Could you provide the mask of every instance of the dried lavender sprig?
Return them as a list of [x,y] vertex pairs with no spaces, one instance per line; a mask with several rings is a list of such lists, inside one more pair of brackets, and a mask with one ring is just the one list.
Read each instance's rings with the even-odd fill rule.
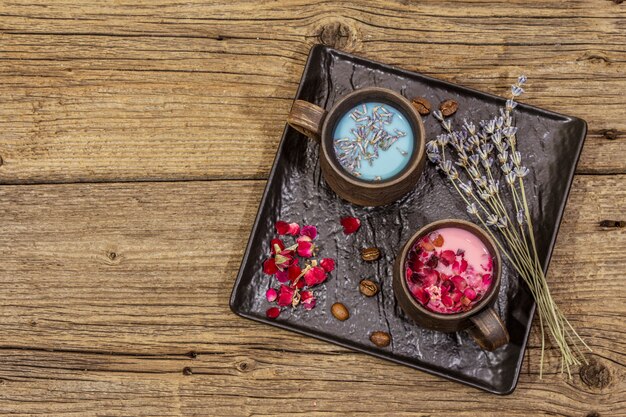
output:
[[[537,253],[530,213],[527,203],[523,179],[530,171],[522,165],[521,153],[515,149],[517,128],[515,127],[510,113],[518,104],[513,100],[524,92],[522,86],[526,81],[526,77],[521,76],[511,89],[512,98],[507,100],[505,108],[500,110],[500,116],[480,123],[481,129],[477,130],[471,122],[464,122],[465,132],[460,133],[452,131],[451,121],[445,119],[439,110],[433,113],[448,133],[430,142],[427,149],[429,159],[447,174],[455,189],[467,204],[469,213],[477,217],[491,234],[490,226],[497,226],[515,256],[510,256],[507,250],[503,252],[526,281],[538,305],[542,338],[541,371],[545,347],[544,318],[562,354],[562,366],[565,365],[571,377],[569,364],[579,364],[576,354],[571,351],[570,342],[581,358],[587,362],[577,345],[577,340],[590,350],[586,344],[573,328],[555,303],[550,293]],[[519,235],[516,228],[509,230],[510,218],[498,192],[499,184],[495,182],[491,169],[494,160],[490,155],[495,147],[498,151],[498,160],[512,193],[515,216],[519,229]],[[484,206],[474,193],[469,193],[473,183],[463,183],[459,178],[459,174],[445,154],[445,149],[448,144],[456,151],[458,159],[457,164],[463,167],[480,192],[488,207]],[[524,230],[524,219],[528,232],[528,238],[531,242],[532,254]],[[487,219],[480,217],[476,201],[483,212]],[[487,175],[480,178],[481,164]],[[473,197],[475,203],[469,203],[465,195]],[[472,161],[473,167],[467,168],[468,161]],[[495,196],[495,202],[488,201]],[[438,153],[440,144],[442,154]]]

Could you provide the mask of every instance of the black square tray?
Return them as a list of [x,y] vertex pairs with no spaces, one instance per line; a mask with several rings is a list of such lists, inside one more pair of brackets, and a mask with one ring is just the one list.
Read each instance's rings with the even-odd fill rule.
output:
[[[446,334],[421,328],[405,316],[396,303],[392,289],[392,264],[401,246],[415,230],[432,221],[443,218],[470,219],[461,200],[431,164],[427,166],[416,188],[402,199],[388,206],[369,208],[355,206],[337,197],[324,183],[319,169],[318,146],[287,125],[284,131],[234,287],[230,302],[233,312],[244,317],[303,334],[392,361],[498,394],[510,394],[516,387],[535,308],[535,304],[524,284],[508,264],[504,262],[502,285],[496,307],[507,326],[511,339],[509,344],[493,352],[482,352],[465,332]],[[515,111],[519,134],[518,145],[531,172],[526,182],[543,268],[547,269],[576,166],[586,134],[586,122],[520,103]],[[399,92],[409,99],[415,96],[427,97],[434,106],[450,97],[459,103],[459,109],[453,117],[453,125],[466,118],[476,121],[494,116],[505,99],[317,45],[311,49],[296,97],[328,109],[342,96],[356,89],[369,86],[385,87]],[[266,319],[265,313],[269,305],[264,294],[270,286],[276,286],[275,278],[263,274],[262,263],[269,255],[269,242],[275,234],[274,223],[278,219],[318,226],[320,254],[337,259],[337,268],[325,283],[315,288],[318,306],[309,312],[301,308],[285,311],[275,320]],[[358,292],[358,282],[365,277],[373,277],[381,283],[381,292],[368,300]],[[345,236],[338,220],[347,214],[362,219],[361,229],[355,235]],[[359,249],[368,246],[378,246],[384,257],[374,265],[360,261]],[[386,348],[376,348],[368,339],[369,333],[376,330],[388,331],[392,336],[392,344]],[[336,321],[330,313],[330,305],[339,300],[350,308],[351,318],[345,322]],[[431,115],[424,118],[427,140],[435,138],[442,130]]]

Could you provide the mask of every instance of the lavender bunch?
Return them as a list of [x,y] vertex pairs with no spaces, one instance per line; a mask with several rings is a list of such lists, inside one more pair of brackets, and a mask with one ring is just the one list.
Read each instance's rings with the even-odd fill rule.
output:
[[579,344],[591,350],[574,329],[553,300],[538,257],[532,222],[523,179],[531,172],[523,163],[521,154],[517,149],[517,129],[512,113],[517,105],[515,99],[523,94],[526,77],[522,75],[511,88],[511,97],[492,119],[479,121],[478,126],[466,119],[459,130],[453,130],[451,121],[445,118],[439,110],[432,113],[446,132],[427,143],[427,156],[447,178],[466,204],[468,213],[477,218],[494,240],[501,251],[527,284],[538,306],[541,334],[541,344],[540,379],[542,376],[546,336],[543,328],[547,328],[561,354],[561,372],[566,369],[571,379],[570,367],[586,361],[580,349]]

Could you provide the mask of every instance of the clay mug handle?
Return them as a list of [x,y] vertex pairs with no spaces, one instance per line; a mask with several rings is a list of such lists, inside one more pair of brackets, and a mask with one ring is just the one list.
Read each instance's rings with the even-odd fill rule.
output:
[[469,334],[473,337],[478,345],[485,350],[492,351],[508,343],[509,341],[509,335],[503,323],[496,313],[493,308],[488,308],[480,313],[469,318],[475,326],[468,329]]
[[293,104],[287,119],[287,123],[295,129],[312,139],[319,141],[320,139],[322,125],[327,114],[327,111],[320,107],[307,101],[299,100],[295,100]]

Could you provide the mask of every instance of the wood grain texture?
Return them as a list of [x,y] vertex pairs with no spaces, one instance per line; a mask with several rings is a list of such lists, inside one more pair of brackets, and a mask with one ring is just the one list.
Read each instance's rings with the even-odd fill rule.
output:
[[[625,108],[626,74],[626,5],[620,0],[543,1],[309,1],[211,2],[198,0],[105,2],[0,0],[0,185],[0,404],[0,415],[91,416],[319,415],[454,416],[550,415],[591,417],[626,416],[624,257],[626,208]],[[534,323],[518,389],[508,397],[497,397],[358,353],[238,318],[231,313],[226,303],[310,46],[319,42],[380,61],[500,95],[521,71],[530,77],[525,102],[588,120],[588,135],[548,276],[553,294],[594,352],[588,355],[591,362],[570,380],[558,374],[559,363],[553,347],[548,348],[545,380],[538,380],[540,337]]]
[[590,131],[578,171],[588,173],[626,173],[626,160],[623,156],[626,125],[623,115],[626,85],[626,7],[620,2],[598,0],[522,2],[366,2],[281,2],[176,2],[142,1],[100,5],[71,1],[50,1],[45,6],[19,1],[0,4],[0,158],[0,183],[15,183],[248,178],[266,178],[310,47],[320,42],[371,58],[493,93],[504,95],[511,80],[523,71],[531,78],[525,102],[581,117],[589,122]]
[[518,390],[510,396],[498,397],[325,343],[238,318],[228,309],[228,298],[263,187],[263,181],[34,185],[6,186],[0,189],[0,246],[2,250],[0,308],[0,327],[3,335],[0,350],[0,414],[91,415],[153,415],[176,416],[208,415],[357,415],[528,415],[529,403],[537,415],[584,416],[594,411],[603,416],[622,415],[626,409],[624,300],[622,272],[626,266],[622,252],[626,242],[624,229],[598,227],[601,219],[622,217],[626,200],[625,176],[577,176],[549,273],[554,296],[595,352],[587,357],[596,361],[597,370],[590,369],[590,376],[607,373],[606,385],[589,376],[584,383],[576,373],[571,381],[557,373],[558,363],[553,348],[548,351],[547,375],[538,380],[539,337],[535,323]]

